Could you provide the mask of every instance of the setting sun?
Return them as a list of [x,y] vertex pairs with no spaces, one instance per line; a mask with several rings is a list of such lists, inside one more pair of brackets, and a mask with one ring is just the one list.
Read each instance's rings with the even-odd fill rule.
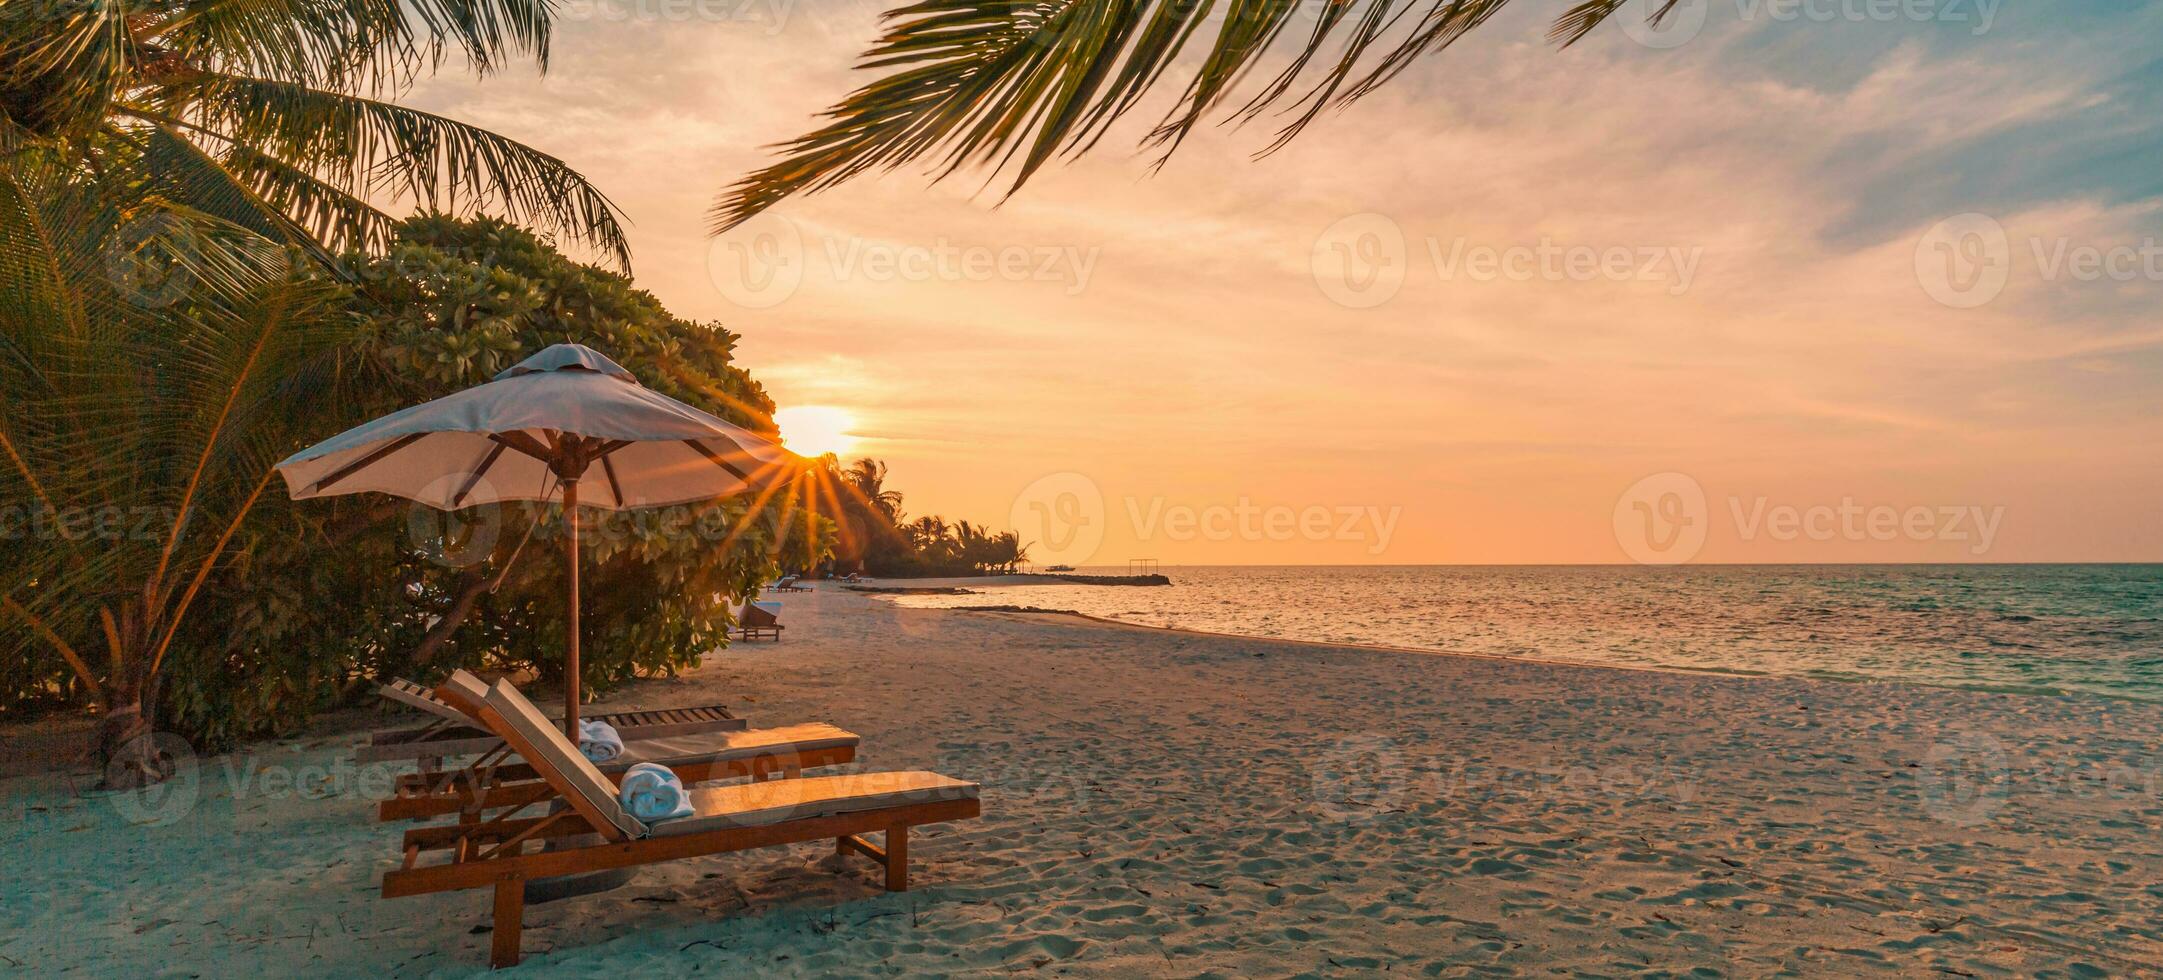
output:
[[855,417],[845,410],[828,406],[796,406],[777,410],[773,417],[786,448],[801,455],[812,457],[828,454],[842,455],[851,451],[857,440],[850,430],[856,425]]

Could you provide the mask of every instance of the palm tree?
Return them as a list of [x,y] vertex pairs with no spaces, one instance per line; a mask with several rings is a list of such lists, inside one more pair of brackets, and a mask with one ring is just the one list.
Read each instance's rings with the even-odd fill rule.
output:
[[[1156,0],[922,0],[888,11],[886,31],[860,65],[883,74],[824,113],[830,123],[785,145],[782,159],[736,183],[713,208],[716,233],[741,223],[791,194],[822,190],[861,174],[927,161],[939,179],[970,166],[1015,167],[1010,194],[1055,156],[1076,157],[1088,151],[1152,89],[1176,77],[1182,95],[1142,140],[1164,160],[1196,126],[1215,115],[1246,123],[1275,108],[1288,118],[1263,153],[1283,147],[1327,108],[1344,106],[1378,89],[1424,54],[1439,52],[1495,15],[1509,0],[1338,0],[1315,7],[1292,0]],[[1549,39],[1564,46],[1577,42],[1629,0],[1576,0],[1552,26]],[[1239,81],[1265,61],[1287,30],[1296,35],[1283,68],[1243,101],[1234,100]],[[1654,24],[1666,19],[1681,0],[1646,0]],[[1312,24],[1295,24],[1310,9]]]
[[938,516],[928,515],[906,524],[906,533],[912,549],[928,558],[938,558],[948,542],[949,526]]
[[[58,654],[82,692],[104,713],[97,744],[111,784],[126,786],[159,776],[150,752],[160,674],[183,620],[214,571],[250,549],[241,523],[272,483],[272,463],[291,443],[283,427],[296,398],[325,398],[336,386],[316,373],[325,352],[350,335],[352,321],[339,307],[342,289],[320,277],[275,276],[282,253],[251,251],[238,231],[229,248],[200,249],[187,266],[149,270],[187,278],[188,289],[157,304],[144,304],[141,277],[113,274],[105,263],[52,261],[39,268],[26,258],[78,256],[111,239],[128,214],[58,165],[34,167],[19,164],[0,185],[0,207],[19,220],[0,224],[0,380],[9,398],[0,413],[0,498],[25,504],[31,519],[24,539],[10,541],[0,579],[0,658]],[[22,240],[24,227],[44,234],[42,243]],[[219,263],[237,256],[245,268]]]
[[494,133],[373,97],[405,87],[454,51],[483,75],[520,56],[546,63],[553,14],[550,0],[109,0],[105,2],[31,4],[0,19],[0,149],[11,169],[34,147],[42,164],[63,163],[103,187],[138,186],[151,192],[142,203],[193,226],[211,218],[324,256],[349,249],[387,247],[395,221],[368,199],[404,199],[431,209],[476,209],[551,230],[628,262],[628,250],[613,204],[562,161]]
[[385,247],[394,231],[370,195],[407,199],[428,207],[484,210],[546,227],[628,261],[613,205],[560,161],[494,134],[372,97],[405,85],[455,51],[484,75],[514,57],[547,58],[550,0],[100,0],[12,6],[0,20],[0,384],[0,499],[29,504],[35,530],[0,562],[0,657],[58,656],[77,690],[103,712],[97,747],[111,783],[126,786],[159,776],[150,738],[164,664],[189,609],[215,571],[245,557],[260,530],[242,526],[271,483],[275,458],[298,444],[280,406],[335,394],[330,356],[351,325],[338,284],[293,256]]
[[901,524],[903,496],[900,491],[885,488],[884,484],[888,474],[888,465],[882,461],[869,458],[858,458],[844,470],[842,476],[857,498],[880,513],[889,526]]

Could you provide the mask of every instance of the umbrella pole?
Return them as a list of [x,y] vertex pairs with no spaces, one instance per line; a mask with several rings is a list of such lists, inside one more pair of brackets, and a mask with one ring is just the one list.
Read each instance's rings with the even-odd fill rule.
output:
[[575,745],[579,740],[580,677],[580,586],[579,582],[580,528],[577,506],[578,480],[566,478],[563,482],[563,505],[566,534],[566,561],[569,602],[567,619],[566,672],[566,700],[564,723],[567,738]]

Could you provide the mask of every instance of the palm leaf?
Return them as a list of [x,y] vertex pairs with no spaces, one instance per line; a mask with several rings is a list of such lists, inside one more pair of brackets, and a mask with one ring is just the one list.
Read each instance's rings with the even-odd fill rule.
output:
[[305,0],[193,0],[150,35],[196,65],[214,65],[239,74],[331,88],[398,89],[438,65],[447,52],[457,51],[478,74],[496,70],[513,57],[532,57],[546,70],[552,27],[552,4],[546,0]]
[[[782,146],[781,159],[733,184],[711,213],[718,234],[792,195],[819,191],[870,171],[926,162],[937,180],[971,164],[1014,173],[1010,195],[1054,157],[1086,153],[1172,71],[1192,43],[1214,30],[1174,105],[1142,142],[1158,149],[1160,165],[1195,127],[1225,108],[1232,92],[1275,48],[1303,5],[1291,0],[922,0],[887,13],[887,28],[859,66],[882,74],[825,113],[831,122]],[[1323,6],[1284,68],[1230,116],[1244,121],[1276,108],[1291,117],[1263,152],[1272,152],[1298,135],[1326,108],[1347,105],[1389,81],[1421,55],[1439,52],[1494,16],[1509,0],[1333,0]],[[1620,9],[1622,0],[1585,0],[1565,13],[1552,32],[1560,43],[1573,43]],[[1652,17],[1659,21],[1679,0],[1669,0]]]
[[[300,190],[291,178],[300,172],[316,177],[324,187],[311,189],[310,203],[335,206],[339,203],[319,192],[335,188],[356,203],[366,195],[399,195],[441,212],[488,211],[517,222],[539,225],[609,254],[620,267],[629,267],[629,248],[613,202],[560,159],[484,129],[392,103],[290,83],[202,71],[187,83],[160,93],[155,103],[131,108],[151,119],[187,119],[193,133],[285,163],[285,174],[254,168],[263,177],[280,179],[282,192]],[[365,218],[348,205],[336,213],[341,220]],[[365,232],[358,222],[341,228],[350,235]]]

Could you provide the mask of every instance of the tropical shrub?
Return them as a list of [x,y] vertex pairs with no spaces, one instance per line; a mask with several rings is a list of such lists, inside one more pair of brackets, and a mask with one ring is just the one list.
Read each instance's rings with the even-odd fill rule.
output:
[[[175,633],[157,702],[159,725],[210,747],[284,730],[392,675],[427,681],[455,667],[530,671],[560,681],[565,612],[559,507],[512,504],[445,514],[381,494],[292,502],[275,483],[258,498]],[[386,254],[342,257],[340,286],[326,273],[304,286],[334,296],[344,324],[338,345],[273,393],[281,438],[249,461],[251,482],[277,457],[374,417],[470,387],[550,343],[581,342],[611,354],[649,386],[749,428],[771,432],[772,401],[734,359],[736,336],[718,326],[679,319],[620,274],[572,261],[540,237],[498,220],[425,217],[404,222]],[[588,512],[583,540],[583,683],[597,693],[630,677],[683,670],[726,641],[730,600],[750,595],[782,564],[807,568],[827,555],[835,525],[805,510],[795,487],[766,499],[612,514]],[[63,694],[50,651],[33,651],[42,666],[29,679],[0,674],[11,687],[0,711]]]
[[[479,507],[449,515],[381,494],[267,503],[260,510],[261,548],[210,597],[218,613],[200,618],[189,649],[204,668],[175,675],[172,723],[192,734],[236,738],[282,727],[383,677],[431,680],[456,667],[528,671],[560,683],[566,616],[560,507],[517,503]],[[773,403],[756,380],[734,362],[735,333],[677,317],[621,274],[572,261],[539,236],[501,221],[430,216],[405,221],[387,254],[344,258],[359,337],[340,352],[340,396],[297,406],[314,441],[375,417],[489,381],[496,373],[552,343],[582,343],[605,352],[637,374],[641,383],[748,428],[771,433]],[[830,520],[803,512],[793,490],[761,502],[737,500],[643,511],[586,512],[582,540],[582,685],[596,694],[632,677],[680,671],[726,641],[731,603],[755,592],[783,564],[804,568],[824,557],[833,533]],[[297,710],[265,704],[274,697],[307,706]]]

